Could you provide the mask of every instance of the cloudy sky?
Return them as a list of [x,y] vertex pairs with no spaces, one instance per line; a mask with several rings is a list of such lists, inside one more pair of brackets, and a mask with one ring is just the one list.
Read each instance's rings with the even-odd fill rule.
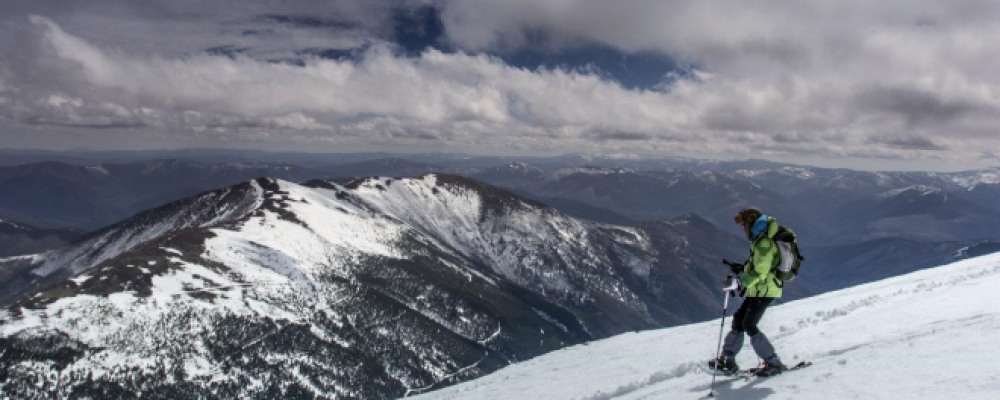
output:
[[853,167],[945,170],[1000,165],[1000,1],[851,0],[774,1],[570,0],[241,0],[169,0],[156,5],[128,0],[38,0],[0,3],[0,148],[103,149],[217,147],[320,151],[452,151],[488,154],[630,153],[715,158],[756,158]]

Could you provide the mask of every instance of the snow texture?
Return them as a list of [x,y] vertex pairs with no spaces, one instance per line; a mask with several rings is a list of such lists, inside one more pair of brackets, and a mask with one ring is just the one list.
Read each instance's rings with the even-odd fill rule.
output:
[[[772,307],[764,317],[761,329],[769,335],[786,363],[810,360],[812,367],[771,378],[745,380],[720,377],[715,388],[717,399],[947,399],[996,399],[1000,384],[994,367],[1000,351],[993,343],[1000,326],[1000,255],[989,255]],[[712,377],[702,366],[715,352],[719,320],[636,334],[628,333],[598,342],[571,347],[507,368],[483,378],[417,397],[423,399],[578,399],[704,399],[709,392]],[[748,344],[738,356],[738,363],[745,368],[758,362]]]
[[117,256],[141,244],[182,229],[211,226],[238,219],[260,206],[262,190],[257,181],[251,181],[243,184],[178,201],[163,207],[142,213],[90,235],[78,245],[47,252],[35,258],[24,277],[27,283],[20,280],[4,281],[0,289],[5,289],[0,296],[0,305],[26,290],[36,290],[41,287],[75,275]]
[[908,187],[893,190],[883,193],[878,196],[879,199],[886,199],[901,195],[902,194],[907,194],[916,197],[939,194],[943,192],[941,189],[924,185],[916,185]]

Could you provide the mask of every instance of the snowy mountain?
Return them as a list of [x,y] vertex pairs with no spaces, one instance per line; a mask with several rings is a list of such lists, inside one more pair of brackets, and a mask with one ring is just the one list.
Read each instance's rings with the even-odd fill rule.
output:
[[[776,191],[796,202],[811,205],[823,210],[834,210],[853,202],[883,193],[914,187],[930,187],[949,192],[968,192],[997,185],[1000,174],[996,168],[952,173],[918,172],[893,172],[859,171],[843,169],[830,169],[789,165],[783,166],[778,165],[744,169],[723,168],[723,171],[749,180]],[[1000,199],[1000,194],[987,190],[977,197],[968,196],[983,206],[999,211],[997,204]]]
[[1000,252],[1000,241],[990,240],[931,242],[899,238],[884,238],[859,243],[813,248],[809,255],[809,260],[800,273],[802,278],[806,278],[816,292],[823,292],[845,288],[896,276],[969,258]]
[[144,243],[161,237],[167,234],[191,228],[205,227],[232,221],[245,216],[259,205],[262,192],[258,184],[251,182],[173,202],[161,207],[143,212],[123,221],[87,235],[71,246],[39,254],[0,259],[0,304],[6,305],[41,288],[64,280],[96,266]]
[[971,240],[1000,237],[1000,212],[975,203],[956,193],[948,192],[936,187],[916,185],[893,190],[849,204],[836,212],[840,217],[835,225],[847,235],[865,239],[884,238],[888,237],[917,239],[928,241]]
[[470,179],[446,174],[405,179],[369,178],[342,184],[315,180],[303,185],[263,178],[171,203],[96,232],[75,246],[48,253],[0,260],[2,302],[15,301],[0,314],[0,388],[16,397],[88,396],[103,397],[324,397],[387,398],[422,392],[476,377],[565,346],[630,331],[675,325],[710,318],[717,308],[714,289],[722,272],[718,258],[744,256],[747,243],[697,216],[631,226],[608,225],[570,218],[546,206]]
[[473,171],[473,176],[475,179],[490,183],[499,186],[526,189],[530,189],[529,184],[537,184],[548,180],[547,177],[548,173],[544,169],[523,163],[508,163]]
[[587,167],[562,168],[544,172],[521,165],[513,165],[503,169],[496,169],[472,175],[477,179],[527,192],[540,197],[552,199],[569,199],[592,206],[613,211],[635,220],[656,220],[670,218],[687,213],[695,213],[723,227],[733,227],[732,216],[746,205],[756,205],[766,210],[779,210],[780,222],[792,226],[807,241],[822,242],[828,235],[824,227],[816,223],[808,211],[769,188],[726,174],[715,172],[692,172],[681,170],[657,171],[641,171],[625,168],[609,168]]
[[[954,254],[964,247],[993,252],[1000,249],[990,244],[1000,239],[1000,192],[990,185],[992,170],[948,174],[835,170],[761,163],[748,170],[746,163],[717,163],[703,166],[722,170],[702,172],[680,170],[660,171],[589,167],[564,168],[548,171],[522,164],[511,164],[476,173],[476,177],[497,184],[517,188],[567,212],[573,210],[557,200],[566,199],[600,209],[617,211],[636,220],[670,216],[683,211],[702,215],[724,228],[732,227],[732,216],[740,207],[750,204],[761,207],[797,232],[807,263],[804,275],[817,291],[838,289],[889,277],[956,260]],[[598,213],[580,213],[585,218],[601,218]],[[730,173],[721,172],[730,167],[742,167]],[[967,191],[959,184],[976,184]]]
[[[770,378],[744,380],[720,378],[715,389],[716,399],[763,399],[768,398],[825,399],[995,399],[1000,387],[992,366],[999,353],[990,342],[1000,327],[1000,290],[1000,255],[990,255],[772,307],[763,320],[761,330],[768,332],[786,363],[810,360],[813,366]],[[519,398],[558,399],[681,399],[707,398],[712,378],[702,365],[715,353],[719,320],[636,334],[628,333],[587,345],[571,347],[507,368],[483,378],[417,397],[421,399],[507,399],[514,395]],[[745,368],[758,363],[748,344],[738,356],[738,363]]]
[[779,183],[793,191],[803,189],[801,184],[825,186],[866,193],[887,191],[893,189],[919,185],[938,187],[948,190],[968,189],[981,184],[1000,184],[1000,169],[995,168],[951,173],[925,172],[862,171],[775,164],[754,168],[721,168],[722,171],[764,182]]
[[1000,184],[985,184],[978,184],[970,187],[960,192],[964,197],[977,203],[977,204],[995,209],[1000,209],[1000,204],[998,204],[998,199],[1000,199]]

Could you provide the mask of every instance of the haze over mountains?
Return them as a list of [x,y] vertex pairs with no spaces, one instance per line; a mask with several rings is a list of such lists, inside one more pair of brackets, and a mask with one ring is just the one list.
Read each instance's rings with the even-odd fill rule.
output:
[[[0,160],[11,161],[27,155],[61,161],[0,168],[0,187],[11,194],[0,199],[0,217],[45,226],[96,229],[153,206],[260,176],[299,181],[315,178],[347,178],[371,176],[414,176],[435,172],[464,175],[533,196],[595,207],[636,220],[654,220],[695,212],[725,227],[738,206],[753,203],[767,209],[780,209],[783,220],[819,242],[856,240],[843,237],[843,232],[869,229],[861,238],[878,238],[882,229],[896,227],[893,235],[907,235],[906,222],[880,220],[923,215],[933,216],[931,227],[913,232],[913,238],[930,235],[932,240],[973,239],[994,236],[987,227],[1000,211],[1000,172],[996,169],[954,173],[874,172],[796,166],[757,160],[724,162],[675,158],[661,159],[574,155],[554,157],[484,157],[456,154],[422,154],[388,157],[384,154],[341,154],[275,153],[201,150],[128,152],[18,152],[0,151]],[[943,198],[932,201],[933,196],[914,201],[922,192],[906,189],[911,187],[939,192]],[[76,160],[89,156],[88,168],[75,168],[58,162]],[[147,158],[161,156],[177,156],[169,160]],[[35,198],[63,204],[30,201]],[[76,203],[59,199],[77,197]]]
[[309,179],[322,174],[296,165],[269,163],[209,163],[181,160],[153,160],[118,164],[109,163],[83,166],[54,162],[46,162],[0,168],[0,193],[0,217],[41,226],[94,230],[114,223],[144,210],[205,191],[216,189],[261,176],[295,180]]

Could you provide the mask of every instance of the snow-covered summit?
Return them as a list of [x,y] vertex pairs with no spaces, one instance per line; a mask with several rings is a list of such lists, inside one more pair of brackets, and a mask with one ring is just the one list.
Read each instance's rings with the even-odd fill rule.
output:
[[[764,317],[761,329],[769,334],[787,364],[809,359],[813,366],[776,377],[746,381],[720,378],[715,391],[718,399],[801,399],[838,400],[848,398],[871,399],[994,399],[1000,388],[993,366],[1000,352],[992,343],[1000,327],[1000,266],[1000,255],[990,255],[772,307]],[[571,347],[507,368],[486,377],[418,397],[422,399],[506,399],[514,395],[519,398],[572,399],[694,399],[707,397],[711,377],[702,366],[715,350],[719,320],[638,334],[628,333],[602,341]],[[753,366],[757,361],[748,345],[737,358],[741,367]]]
[[802,180],[814,179],[816,177],[816,173],[811,168],[794,166],[784,166],[779,168],[765,169],[766,168],[750,169],[739,169],[733,172],[734,175],[749,178],[754,178],[762,175],[766,175],[770,174]]
[[268,179],[260,179],[176,201],[155,209],[147,211],[93,233],[84,238],[76,245],[47,252],[36,257],[34,263],[10,262],[0,259],[0,266],[4,267],[0,278],[0,304],[6,304],[24,294],[77,274],[115,257],[143,243],[183,229],[216,225],[242,218],[261,204],[263,190],[260,185]]
[[949,178],[954,182],[960,186],[967,189],[971,189],[978,185],[993,185],[1000,184],[1000,167],[996,167],[987,169],[948,174]]
[[596,175],[608,175],[631,174],[637,172],[633,169],[629,168],[609,168],[593,166],[581,166],[577,167],[560,168],[554,171],[550,174],[550,179],[558,179],[575,174]]
[[106,169],[104,165],[95,165],[91,166],[86,166],[85,168],[90,171],[92,171],[98,174],[104,175],[108,175],[110,174],[108,170]]
[[532,166],[526,163],[522,162],[512,162],[497,166],[490,168],[493,170],[522,171],[529,172],[539,171],[543,171],[540,169]]
[[19,224],[12,221],[7,221],[0,219],[0,230],[23,231],[29,230],[30,229]]
[[877,196],[880,199],[887,199],[901,196],[918,197],[933,195],[939,195],[945,192],[942,189],[935,187],[924,185],[915,185],[892,190],[883,193]]

